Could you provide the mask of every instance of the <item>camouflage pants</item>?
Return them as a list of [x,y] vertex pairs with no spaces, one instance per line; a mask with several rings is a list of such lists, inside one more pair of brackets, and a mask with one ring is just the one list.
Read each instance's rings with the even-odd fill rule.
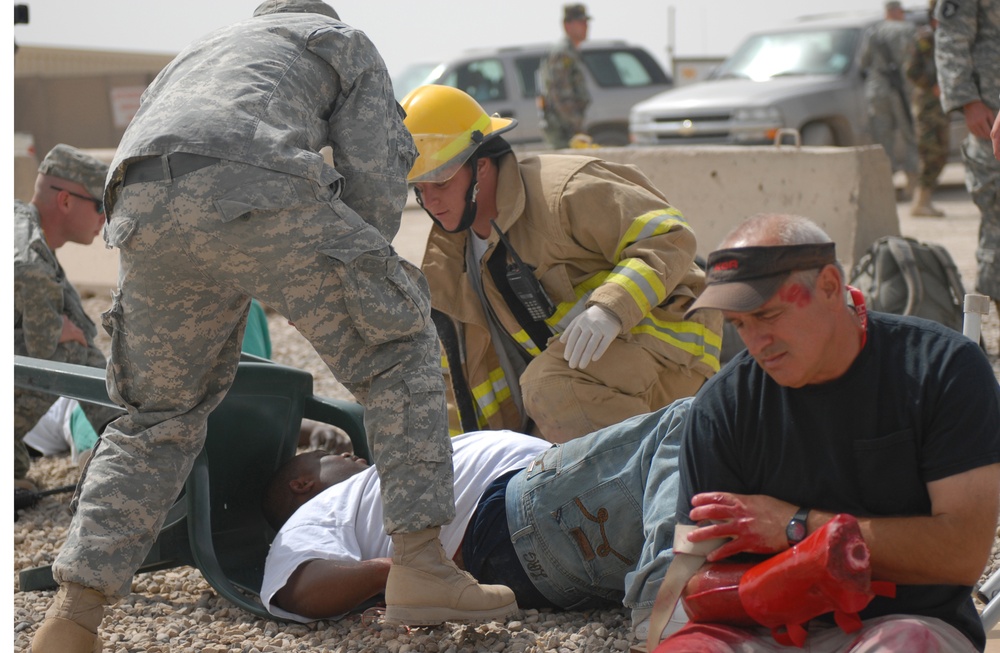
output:
[[[24,436],[32,429],[57,399],[57,395],[45,392],[14,388],[14,479],[26,478],[31,462],[27,447],[23,441]],[[105,360],[102,352],[95,347],[85,347],[76,343],[61,343],[50,360],[104,368]],[[101,433],[102,429],[110,421],[123,413],[120,409],[80,402],[84,413],[97,433]],[[16,352],[23,355],[28,352]]]
[[881,93],[868,98],[868,108],[869,126],[873,142],[882,146],[891,161],[893,173],[900,170],[915,175],[918,169],[917,152],[913,127],[907,119],[903,104],[898,94],[891,90],[887,93]]
[[570,121],[551,111],[545,111],[540,124],[543,134],[548,145],[554,149],[565,149],[569,147],[569,143],[571,138],[578,133],[582,132],[583,119]]
[[408,532],[447,522],[454,516],[453,474],[437,336],[431,321],[427,285],[418,270],[395,255],[385,236],[340,201],[337,187],[321,187],[310,181],[241,164],[223,162],[168,181],[140,183],[122,187],[105,234],[109,244],[120,248],[119,290],[103,323],[113,337],[108,387],[130,412],[109,426],[91,461],[67,540],[54,565],[55,579],[98,589],[111,598],[127,593],[133,572],[142,563],[206,436],[206,419],[228,391],[236,371],[244,325],[251,295],[282,313],[307,337],[340,381],[366,406],[366,428],[373,457],[381,476],[387,532]]
[[942,170],[947,161],[949,146],[949,119],[942,109],[939,99],[930,92],[920,92],[914,96],[913,109],[915,124],[916,145],[919,159],[919,169],[918,178],[920,187],[933,189]]
[[977,292],[988,295],[995,300],[1000,299],[1000,161],[994,159],[991,142],[987,139],[978,139],[970,133],[961,146],[966,169],[966,185],[981,214],[978,246],[976,255],[978,265],[976,287]]

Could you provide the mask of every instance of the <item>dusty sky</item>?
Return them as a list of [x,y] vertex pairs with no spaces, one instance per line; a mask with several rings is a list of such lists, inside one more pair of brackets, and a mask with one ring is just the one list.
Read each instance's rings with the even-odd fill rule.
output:
[[[443,60],[470,48],[549,42],[561,37],[561,1],[535,0],[466,3],[459,0],[419,0],[407,2],[381,0],[329,0],[344,21],[365,31],[380,49],[391,73],[396,74],[411,63]],[[605,0],[590,0],[586,5],[591,16],[590,39],[622,39],[643,45],[665,66],[669,64],[668,47],[672,44],[676,56],[718,56],[730,53],[748,33],[789,22],[802,15],[842,11],[881,11],[882,0]],[[251,15],[259,0],[25,0],[30,12],[30,23],[14,27],[14,37],[18,44],[173,53],[206,32]],[[674,28],[670,30],[672,8]]]

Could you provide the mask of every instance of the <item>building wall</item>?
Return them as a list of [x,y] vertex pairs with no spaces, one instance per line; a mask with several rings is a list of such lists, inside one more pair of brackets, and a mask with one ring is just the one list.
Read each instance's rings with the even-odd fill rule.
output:
[[14,130],[32,136],[36,155],[40,158],[57,143],[65,143],[82,148],[116,148],[126,126],[137,108],[140,94],[166,64],[174,57],[170,54],[152,54],[94,51],[22,46],[17,49],[14,64]]

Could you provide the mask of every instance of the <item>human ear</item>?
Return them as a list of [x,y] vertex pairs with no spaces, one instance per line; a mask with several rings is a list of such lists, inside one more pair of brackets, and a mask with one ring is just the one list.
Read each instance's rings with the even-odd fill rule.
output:
[[315,479],[309,476],[303,476],[292,480],[289,483],[289,487],[293,494],[305,494],[311,491],[315,484]]
[[844,284],[838,269],[835,265],[829,264],[822,268],[817,278],[816,285],[816,292],[822,294],[825,299],[836,298],[840,301],[844,288]]

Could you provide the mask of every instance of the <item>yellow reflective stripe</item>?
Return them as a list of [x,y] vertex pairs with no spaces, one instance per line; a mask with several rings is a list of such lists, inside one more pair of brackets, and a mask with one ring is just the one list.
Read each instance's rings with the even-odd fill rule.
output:
[[489,116],[484,113],[469,129],[463,132],[433,155],[432,158],[445,163],[466,149],[472,142],[471,135],[475,130],[486,134],[486,128],[490,126],[491,122]]
[[541,351],[538,347],[524,330],[521,330],[511,335],[520,346],[533,357],[540,355]]
[[461,429],[459,429],[449,428],[449,436],[451,437],[455,437],[464,433]]
[[589,278],[577,285],[574,289],[578,300],[571,302],[563,302],[557,305],[555,313],[544,321],[558,333],[562,332],[573,318],[584,310],[586,303],[594,289],[603,284],[611,272],[607,271],[599,271]]
[[690,229],[689,225],[677,209],[671,207],[664,209],[659,209],[648,212],[636,218],[618,244],[615,254],[615,262],[620,261],[623,250],[637,241],[668,232],[675,227],[679,226]]
[[510,390],[501,368],[497,368],[490,372],[488,380],[478,385],[473,388],[473,395],[484,418],[488,418],[499,411],[501,402],[510,398]]
[[698,358],[714,371],[719,371],[722,340],[720,336],[712,331],[702,324],[690,321],[674,322],[662,321],[650,315],[643,318],[630,332],[638,334],[645,334],[661,340]]
[[607,278],[607,282],[614,283],[624,288],[638,305],[642,314],[648,313],[653,306],[659,305],[666,296],[666,289],[656,272],[650,266],[640,259],[628,259],[624,264],[617,266]]

